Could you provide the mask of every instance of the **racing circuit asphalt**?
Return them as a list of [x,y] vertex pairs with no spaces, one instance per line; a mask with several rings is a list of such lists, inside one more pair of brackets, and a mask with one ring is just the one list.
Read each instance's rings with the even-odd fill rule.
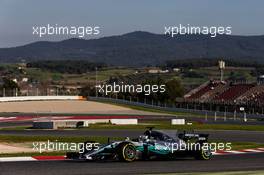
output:
[[[129,137],[133,138],[138,137],[138,136],[143,134],[144,130],[121,130],[113,129],[109,130],[107,129],[101,130],[98,129],[94,130],[85,129],[81,130],[0,130],[0,135],[9,135],[30,136],[82,136],[91,137],[96,136],[117,137]],[[227,142],[249,142],[264,143],[264,131],[243,131],[237,130],[239,131],[231,130],[210,130],[212,131],[206,130],[207,131],[200,130],[202,131],[195,131],[198,133],[208,133],[209,135],[209,139],[226,141]]]
[[262,170],[264,170],[264,153],[258,153],[256,154],[226,155],[220,156],[214,156],[212,160],[206,161],[201,161],[190,159],[183,159],[172,161],[138,161],[130,163],[116,162],[85,162],[65,160],[66,161],[49,161],[15,162],[1,162],[0,167],[0,174],[7,175],[12,175],[16,174],[25,175],[70,175],[103,174],[137,174],[162,173],[193,172],[212,172],[235,171]]
[[[264,153],[254,153],[250,154],[242,154],[214,156],[212,160],[208,161],[201,161],[190,159],[182,159],[174,161],[137,161],[132,163],[112,162],[98,162],[62,161],[42,161],[20,162],[0,162],[0,175],[18,174],[25,175],[44,175],[48,174],[53,175],[69,175],[103,174],[135,174],[156,173],[199,172],[239,171],[256,170],[264,170]],[[84,129],[82,130],[0,130],[0,135],[10,135],[33,136],[45,135],[56,136],[97,136],[120,137],[136,137],[142,134],[144,130],[110,130],[106,129],[102,130],[97,129],[95,130]],[[197,131],[197,132],[210,134],[210,139],[214,139],[226,141],[247,142],[251,142],[264,143],[264,131],[223,131],[215,130],[213,131]],[[19,126],[31,125],[31,122],[0,122],[0,127]]]

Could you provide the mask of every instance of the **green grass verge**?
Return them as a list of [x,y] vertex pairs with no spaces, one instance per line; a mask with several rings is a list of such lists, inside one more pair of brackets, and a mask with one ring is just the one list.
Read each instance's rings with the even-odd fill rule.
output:
[[[118,103],[113,102],[103,101],[95,101],[98,102],[108,104],[116,105],[117,106],[124,107],[132,109],[137,110],[148,112],[158,113],[162,114],[166,114],[178,116],[191,117],[195,117],[193,116],[203,119],[205,119],[205,114],[202,115],[200,114],[189,112],[183,112],[169,111],[162,109],[156,109],[149,107],[138,106],[131,104],[130,105],[126,104],[122,104],[117,102]],[[208,114],[207,118],[215,118],[215,116],[209,115]],[[222,116],[217,116],[218,120],[220,118],[225,118]]]
[[111,102],[101,101],[95,101],[98,102],[103,103],[110,104],[122,107],[130,108],[131,109],[143,111],[147,112],[151,112],[164,114],[177,115],[183,115],[190,114],[198,116],[203,116],[201,115],[200,115],[192,113],[176,112],[163,110],[161,109],[157,109],[139,106],[133,105],[132,104],[130,105],[118,103]]
[[238,150],[247,149],[260,148],[264,148],[264,144],[249,142],[232,142],[232,150]]
[[193,124],[191,125],[172,125],[171,126],[170,121],[147,121],[138,125],[122,125],[102,124],[92,124],[87,128],[81,128],[84,129],[135,129],[142,130],[146,128],[148,126],[152,126],[156,128],[157,129],[165,129],[184,130],[236,130],[255,131],[264,131],[264,126],[262,125],[249,125],[221,124],[201,124],[193,122]]
[[[205,124],[196,122],[192,122],[192,125],[171,125],[170,121],[166,121],[162,120],[159,121],[155,120],[148,120],[144,121],[139,121],[139,125],[116,125],[104,123],[90,124],[89,127],[81,128],[77,128],[81,130],[101,129],[106,130],[110,129],[131,130],[144,130],[149,126],[155,127],[155,129],[162,129],[183,130],[234,130],[255,131],[264,131],[264,125],[249,125],[229,124]],[[18,126],[20,127],[15,127],[1,128],[0,130],[23,130],[30,129],[34,130],[30,127],[26,126]],[[60,129],[65,129],[67,130],[69,128],[62,128]]]
[[[64,137],[58,136],[26,136],[8,135],[0,135],[0,142],[7,142],[19,143],[30,142],[34,142],[51,141],[56,142],[54,141],[63,142],[68,142],[79,143],[87,141],[93,141],[101,143],[107,143],[108,139],[108,137],[103,137],[97,136],[99,137],[83,137],[75,136],[77,137],[72,137],[62,136]],[[109,139],[113,140],[117,140],[124,139],[121,137],[112,137]]]
[[17,126],[15,127],[10,127],[4,128],[0,128],[0,130],[18,130],[16,131],[20,130],[23,130],[28,129],[32,126]]

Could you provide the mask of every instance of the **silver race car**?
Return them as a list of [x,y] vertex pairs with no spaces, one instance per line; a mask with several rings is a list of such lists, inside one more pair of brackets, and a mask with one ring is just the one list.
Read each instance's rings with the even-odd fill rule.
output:
[[[175,159],[181,157],[193,157],[200,160],[208,160],[211,158],[212,154],[210,147],[207,141],[208,139],[208,134],[203,134],[189,133],[185,132],[177,134],[177,131],[168,131],[154,130],[150,126],[144,133],[144,134],[135,139],[131,139],[127,138],[122,141],[110,141],[106,144],[102,144],[90,149],[86,149],[82,152],[68,152],[66,155],[67,159],[88,160],[115,160],[129,162],[136,160],[166,159]],[[88,143],[89,142],[85,142],[84,145]]]

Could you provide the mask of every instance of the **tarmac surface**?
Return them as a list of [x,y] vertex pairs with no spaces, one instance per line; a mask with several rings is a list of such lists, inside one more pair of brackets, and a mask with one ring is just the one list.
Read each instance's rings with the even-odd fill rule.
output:
[[[93,130],[87,129],[88,130],[85,129],[81,130],[0,130],[0,135],[9,135],[30,136],[82,136],[86,137],[93,136],[119,137],[129,137],[133,138],[138,137],[138,136],[143,134],[144,130],[126,130],[110,129],[112,130],[104,129],[97,129]],[[264,143],[264,131],[243,131],[237,130],[239,131],[231,130],[233,131],[225,130],[199,130],[201,131],[196,131],[194,132],[201,133],[208,133],[209,135],[209,139],[226,141],[227,142],[249,142]]]
[[162,173],[193,172],[212,172],[235,171],[262,170],[264,170],[264,153],[259,153],[255,154],[234,155],[214,156],[212,160],[206,161],[202,161],[190,159],[183,159],[172,161],[138,161],[130,163],[116,162],[85,162],[65,160],[66,161],[49,161],[15,162],[2,162],[0,165],[0,170],[1,174],[6,175],[12,175],[16,174],[25,175],[70,175],[103,174],[137,174]]

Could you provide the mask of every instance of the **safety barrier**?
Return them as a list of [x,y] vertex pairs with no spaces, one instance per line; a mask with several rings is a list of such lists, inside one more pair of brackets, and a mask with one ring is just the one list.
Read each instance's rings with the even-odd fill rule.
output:
[[171,119],[171,125],[185,125],[185,119]]
[[0,102],[7,102],[24,101],[34,101],[51,100],[85,100],[85,98],[81,96],[19,96],[15,97],[0,97]]
[[236,119],[234,120],[240,119],[244,120],[245,116],[252,119],[263,120],[264,120],[264,115],[262,114],[246,114],[242,112],[228,112],[212,111],[204,110],[190,109],[171,107],[167,107],[151,105],[151,104],[137,102],[119,99],[110,98],[102,97],[93,97],[89,96],[88,99],[92,101],[103,102],[109,102],[118,104],[122,104],[136,106],[143,107],[151,109],[163,110],[164,111],[173,112],[188,113],[188,116],[190,116],[194,114],[197,114],[203,116],[207,119],[207,116],[214,116],[214,120],[223,119],[221,120],[230,119]]

